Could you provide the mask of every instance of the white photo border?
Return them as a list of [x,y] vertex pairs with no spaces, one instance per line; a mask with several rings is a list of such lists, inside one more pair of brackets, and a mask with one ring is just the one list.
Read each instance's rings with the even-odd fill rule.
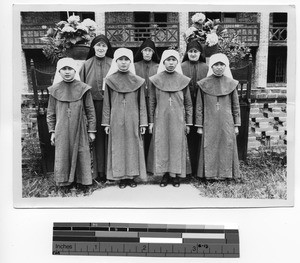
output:
[[[294,205],[295,155],[295,113],[296,63],[296,27],[295,6],[287,5],[226,5],[174,4],[160,5],[132,4],[80,5],[76,4],[60,5],[51,5],[47,4],[33,5],[13,5],[13,51],[12,58],[14,70],[13,71],[13,181],[14,208],[18,208],[222,208],[251,207],[289,207]],[[117,11],[121,12],[132,11],[158,11],[181,12],[198,10],[228,12],[237,12],[247,10],[247,12],[261,12],[266,9],[270,12],[288,12],[288,42],[287,73],[287,109],[287,194],[287,200],[271,199],[255,199],[199,198],[199,200],[182,200],[182,203],[175,203],[170,200],[165,202],[161,200],[152,200],[145,205],[144,200],[139,198],[128,203],[123,203],[121,199],[117,201],[113,198],[110,200],[96,200],[93,196],[89,197],[39,198],[22,198],[22,176],[21,165],[22,161],[21,150],[21,109],[20,111],[21,100],[22,73],[21,55],[20,12],[41,11],[62,11],[67,9],[82,11],[90,11],[101,10],[101,12],[110,12]]]

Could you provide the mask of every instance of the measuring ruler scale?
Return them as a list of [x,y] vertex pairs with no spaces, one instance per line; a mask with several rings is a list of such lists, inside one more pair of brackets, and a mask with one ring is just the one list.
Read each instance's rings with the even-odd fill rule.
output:
[[226,257],[235,258],[239,257],[239,233],[238,229],[224,226],[204,225],[186,225],[164,224],[105,223],[54,223],[53,230],[53,249],[52,251],[54,255],[84,255],[107,256],[132,256],[155,257]]

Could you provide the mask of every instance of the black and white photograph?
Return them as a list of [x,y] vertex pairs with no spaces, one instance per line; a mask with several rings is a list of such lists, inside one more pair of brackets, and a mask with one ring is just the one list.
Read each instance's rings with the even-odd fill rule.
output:
[[13,83],[14,89],[14,164],[13,179],[15,207],[37,208],[41,207],[104,208],[188,208],[211,207],[261,207],[294,206],[294,129],[296,28],[295,9],[291,6],[255,6],[171,5],[153,6],[141,5],[95,5],[91,6],[75,5],[15,5],[13,12],[13,59],[15,66]]
[[[0,262],[61,263],[104,262],[160,263],[211,262],[234,263],[298,262],[298,248],[300,188],[299,171],[299,84],[299,5],[295,0],[225,1],[172,0],[144,2],[137,0],[58,0],[33,2],[26,0],[0,2],[1,37],[0,96],[0,154],[1,180],[0,203]],[[195,240],[196,235],[206,240]]]

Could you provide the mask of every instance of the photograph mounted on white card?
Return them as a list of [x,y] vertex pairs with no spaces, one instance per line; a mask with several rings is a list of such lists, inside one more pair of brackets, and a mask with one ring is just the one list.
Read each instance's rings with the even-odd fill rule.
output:
[[14,5],[14,41],[16,68],[14,75],[14,204],[16,208],[68,207],[79,208],[183,208],[222,207],[263,207],[294,206],[294,153],[295,51],[295,8],[291,6],[246,6],[164,5],[158,6],[136,5],[136,12],[123,5],[68,6],[64,9],[51,5]]

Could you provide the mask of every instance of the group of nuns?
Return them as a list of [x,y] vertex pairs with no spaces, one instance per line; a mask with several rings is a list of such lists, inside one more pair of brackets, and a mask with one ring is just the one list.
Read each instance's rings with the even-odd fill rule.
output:
[[100,35],[93,38],[87,58],[79,69],[75,60],[71,58],[61,58],[57,64],[58,79],[49,89],[49,100],[47,114],[48,129],[51,134],[51,144],[55,146],[55,158],[54,175],[57,186],[91,185],[94,180],[103,183],[117,181],[120,188],[135,187],[139,181],[146,181],[148,176],[154,175],[160,177],[160,186],[164,187],[170,184],[176,187],[180,186],[181,179],[189,175],[204,179],[234,179],[240,177],[236,138],[241,121],[237,89],[238,81],[233,79],[226,55],[219,53],[211,56],[207,65],[202,45],[196,40],[189,42],[182,62],[178,51],[171,49],[164,50],[160,60],[153,40],[145,39],[134,57],[132,50],[125,48],[118,48],[114,52],[106,36]]

